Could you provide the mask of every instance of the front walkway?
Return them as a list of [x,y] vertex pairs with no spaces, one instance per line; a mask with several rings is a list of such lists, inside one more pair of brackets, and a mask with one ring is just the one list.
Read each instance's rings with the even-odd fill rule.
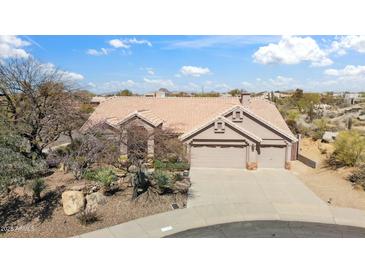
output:
[[192,186],[187,208],[175,210],[138,219],[125,223],[84,234],[78,237],[162,237],[190,229],[226,223],[259,220],[268,220],[314,222],[343,225],[365,227],[365,211],[346,208],[341,208],[329,206],[312,193],[301,181],[290,172],[285,170],[263,169],[256,171],[212,169],[193,169],[191,172]]

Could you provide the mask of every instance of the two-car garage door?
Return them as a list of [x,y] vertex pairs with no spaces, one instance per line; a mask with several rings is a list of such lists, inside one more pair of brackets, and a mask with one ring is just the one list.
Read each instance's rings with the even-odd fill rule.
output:
[[194,167],[220,168],[241,168],[241,169],[246,167],[246,146],[191,146],[191,166]]
[[[241,169],[246,168],[247,150],[247,146],[217,146],[211,145],[207,146],[199,145],[201,146],[196,145],[191,147],[191,167],[221,168],[237,168]],[[260,146],[257,159],[258,168],[284,168],[285,164],[285,158],[286,150],[285,146]]]

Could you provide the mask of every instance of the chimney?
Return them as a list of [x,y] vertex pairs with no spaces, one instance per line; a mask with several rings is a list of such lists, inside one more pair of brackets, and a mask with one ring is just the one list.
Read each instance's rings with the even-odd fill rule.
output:
[[248,107],[250,103],[251,93],[247,92],[241,92],[240,98],[240,102],[244,107]]

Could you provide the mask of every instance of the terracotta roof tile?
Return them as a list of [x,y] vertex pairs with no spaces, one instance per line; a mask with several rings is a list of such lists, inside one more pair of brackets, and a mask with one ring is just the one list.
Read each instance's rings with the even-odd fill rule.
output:
[[[109,124],[113,125],[122,120],[133,112],[137,112],[149,120],[157,123],[162,120],[164,127],[169,127],[181,133],[185,133],[199,126],[210,119],[212,119],[232,107],[240,104],[238,97],[170,97],[163,98],[137,97],[125,97],[120,96],[116,97],[110,97],[97,107],[83,127],[85,129],[99,122],[107,120]],[[292,135],[284,120],[274,104],[266,100],[252,98],[248,107],[252,112],[273,124],[277,127]]]

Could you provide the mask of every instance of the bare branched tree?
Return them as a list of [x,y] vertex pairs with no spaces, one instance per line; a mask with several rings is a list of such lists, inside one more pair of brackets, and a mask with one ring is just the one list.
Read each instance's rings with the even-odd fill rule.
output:
[[41,156],[42,154],[42,149],[52,142],[58,139],[61,134],[66,132],[70,133],[71,129],[79,127],[82,124],[79,113],[72,96],[73,86],[73,82],[67,74],[51,65],[41,63],[31,58],[26,59],[10,59],[0,63],[0,94],[4,99],[7,116],[14,126],[20,135],[28,140],[31,146],[31,150]]

